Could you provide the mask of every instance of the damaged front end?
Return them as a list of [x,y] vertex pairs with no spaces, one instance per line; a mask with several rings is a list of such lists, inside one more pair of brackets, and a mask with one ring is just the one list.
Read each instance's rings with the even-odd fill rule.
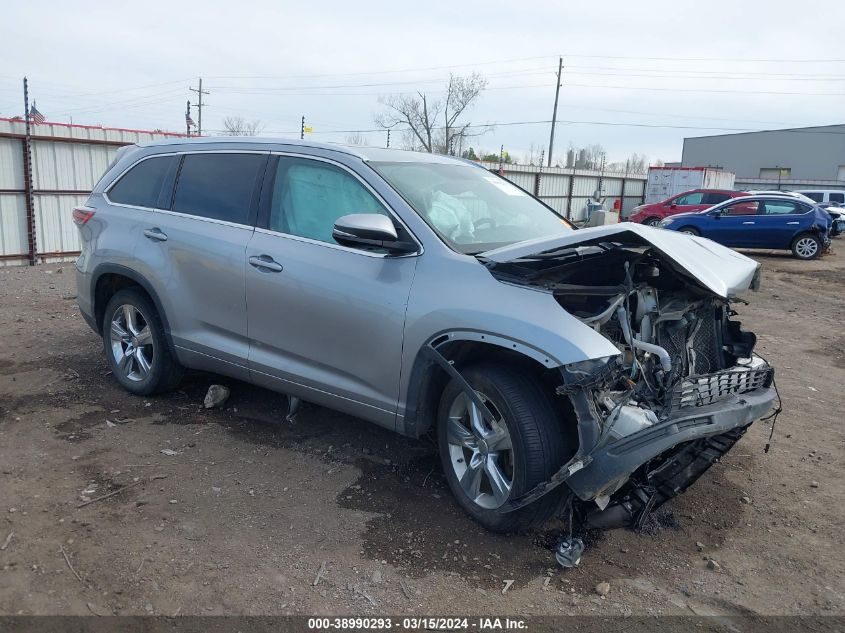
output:
[[666,239],[664,230],[619,226],[610,236],[607,230],[575,244],[554,244],[533,254],[491,251],[485,261],[494,276],[503,282],[536,287],[551,292],[562,308],[613,343],[619,354],[563,365],[558,395],[569,398],[578,421],[579,451],[552,479],[511,504],[510,509],[520,507],[565,482],[574,494],[575,522],[591,528],[639,527],[651,511],[686,489],[740,438],[750,424],[768,411],[774,401],[773,368],[753,353],[756,338],[734,319],[738,292],[758,284],[757,263],[712,243],[676,234]]

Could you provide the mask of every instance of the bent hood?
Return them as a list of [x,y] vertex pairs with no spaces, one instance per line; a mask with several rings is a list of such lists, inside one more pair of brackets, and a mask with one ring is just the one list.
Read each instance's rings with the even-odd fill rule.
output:
[[752,259],[708,239],[632,223],[626,222],[617,224],[580,229],[565,235],[520,242],[482,253],[479,257],[495,263],[504,263],[566,248],[574,248],[608,242],[621,244],[653,247],[682,271],[696,280],[704,287],[720,297],[727,298],[738,294],[750,288],[756,289],[760,265]]

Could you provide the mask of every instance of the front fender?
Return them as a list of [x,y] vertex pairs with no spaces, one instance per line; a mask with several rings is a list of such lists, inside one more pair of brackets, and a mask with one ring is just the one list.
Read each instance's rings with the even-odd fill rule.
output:
[[523,355],[550,369],[585,360],[617,355],[619,351],[609,340],[570,314],[545,290],[501,282],[473,258],[465,258],[463,262],[457,256],[444,267],[443,260],[420,258],[409,302],[406,319],[397,425],[397,430],[403,432],[403,421],[407,432],[412,432],[422,381],[426,376],[426,360],[422,350],[430,343],[441,344],[445,341],[468,341],[497,346]]

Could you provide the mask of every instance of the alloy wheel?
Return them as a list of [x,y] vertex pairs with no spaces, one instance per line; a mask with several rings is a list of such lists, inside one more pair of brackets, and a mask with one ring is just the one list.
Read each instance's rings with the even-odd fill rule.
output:
[[457,396],[449,409],[446,433],[451,465],[463,492],[476,504],[486,509],[494,509],[503,505],[510,495],[514,479],[514,465],[512,441],[505,421],[489,398],[480,392],[476,393],[492,415],[493,421],[485,420],[478,406],[463,393]]
[[155,352],[151,330],[147,319],[136,307],[130,304],[125,304],[117,307],[110,321],[110,337],[112,354],[119,371],[128,379],[137,382],[143,381],[148,375],[153,365]]
[[808,259],[813,258],[816,254],[818,250],[818,243],[814,238],[808,237],[803,237],[796,242],[795,247],[796,252],[801,258]]

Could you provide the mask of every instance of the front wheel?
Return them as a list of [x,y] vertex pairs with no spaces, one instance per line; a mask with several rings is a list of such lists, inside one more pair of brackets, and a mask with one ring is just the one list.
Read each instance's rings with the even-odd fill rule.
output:
[[117,292],[111,299],[106,307],[102,330],[105,353],[114,376],[125,389],[137,395],[149,395],[173,389],[180,381],[184,371],[174,357],[168,345],[161,320],[152,303],[141,290],[129,288]]
[[564,422],[551,394],[529,375],[514,368],[492,364],[480,364],[463,369],[462,374],[491,415],[486,421],[478,408],[454,380],[443,391],[438,414],[438,443],[441,460],[447,481],[459,505],[482,526],[494,532],[507,533],[537,525],[551,517],[560,506],[565,488],[561,486],[529,505],[513,512],[501,512],[500,508],[509,500],[516,499],[550,477],[574,454],[575,444],[564,430]]
[[803,260],[809,260],[817,258],[820,254],[822,250],[822,242],[817,236],[810,234],[801,234],[793,242],[791,249],[794,257]]
[[658,226],[661,220],[661,218],[657,217],[650,217],[643,221],[643,224],[647,226],[656,227]]

